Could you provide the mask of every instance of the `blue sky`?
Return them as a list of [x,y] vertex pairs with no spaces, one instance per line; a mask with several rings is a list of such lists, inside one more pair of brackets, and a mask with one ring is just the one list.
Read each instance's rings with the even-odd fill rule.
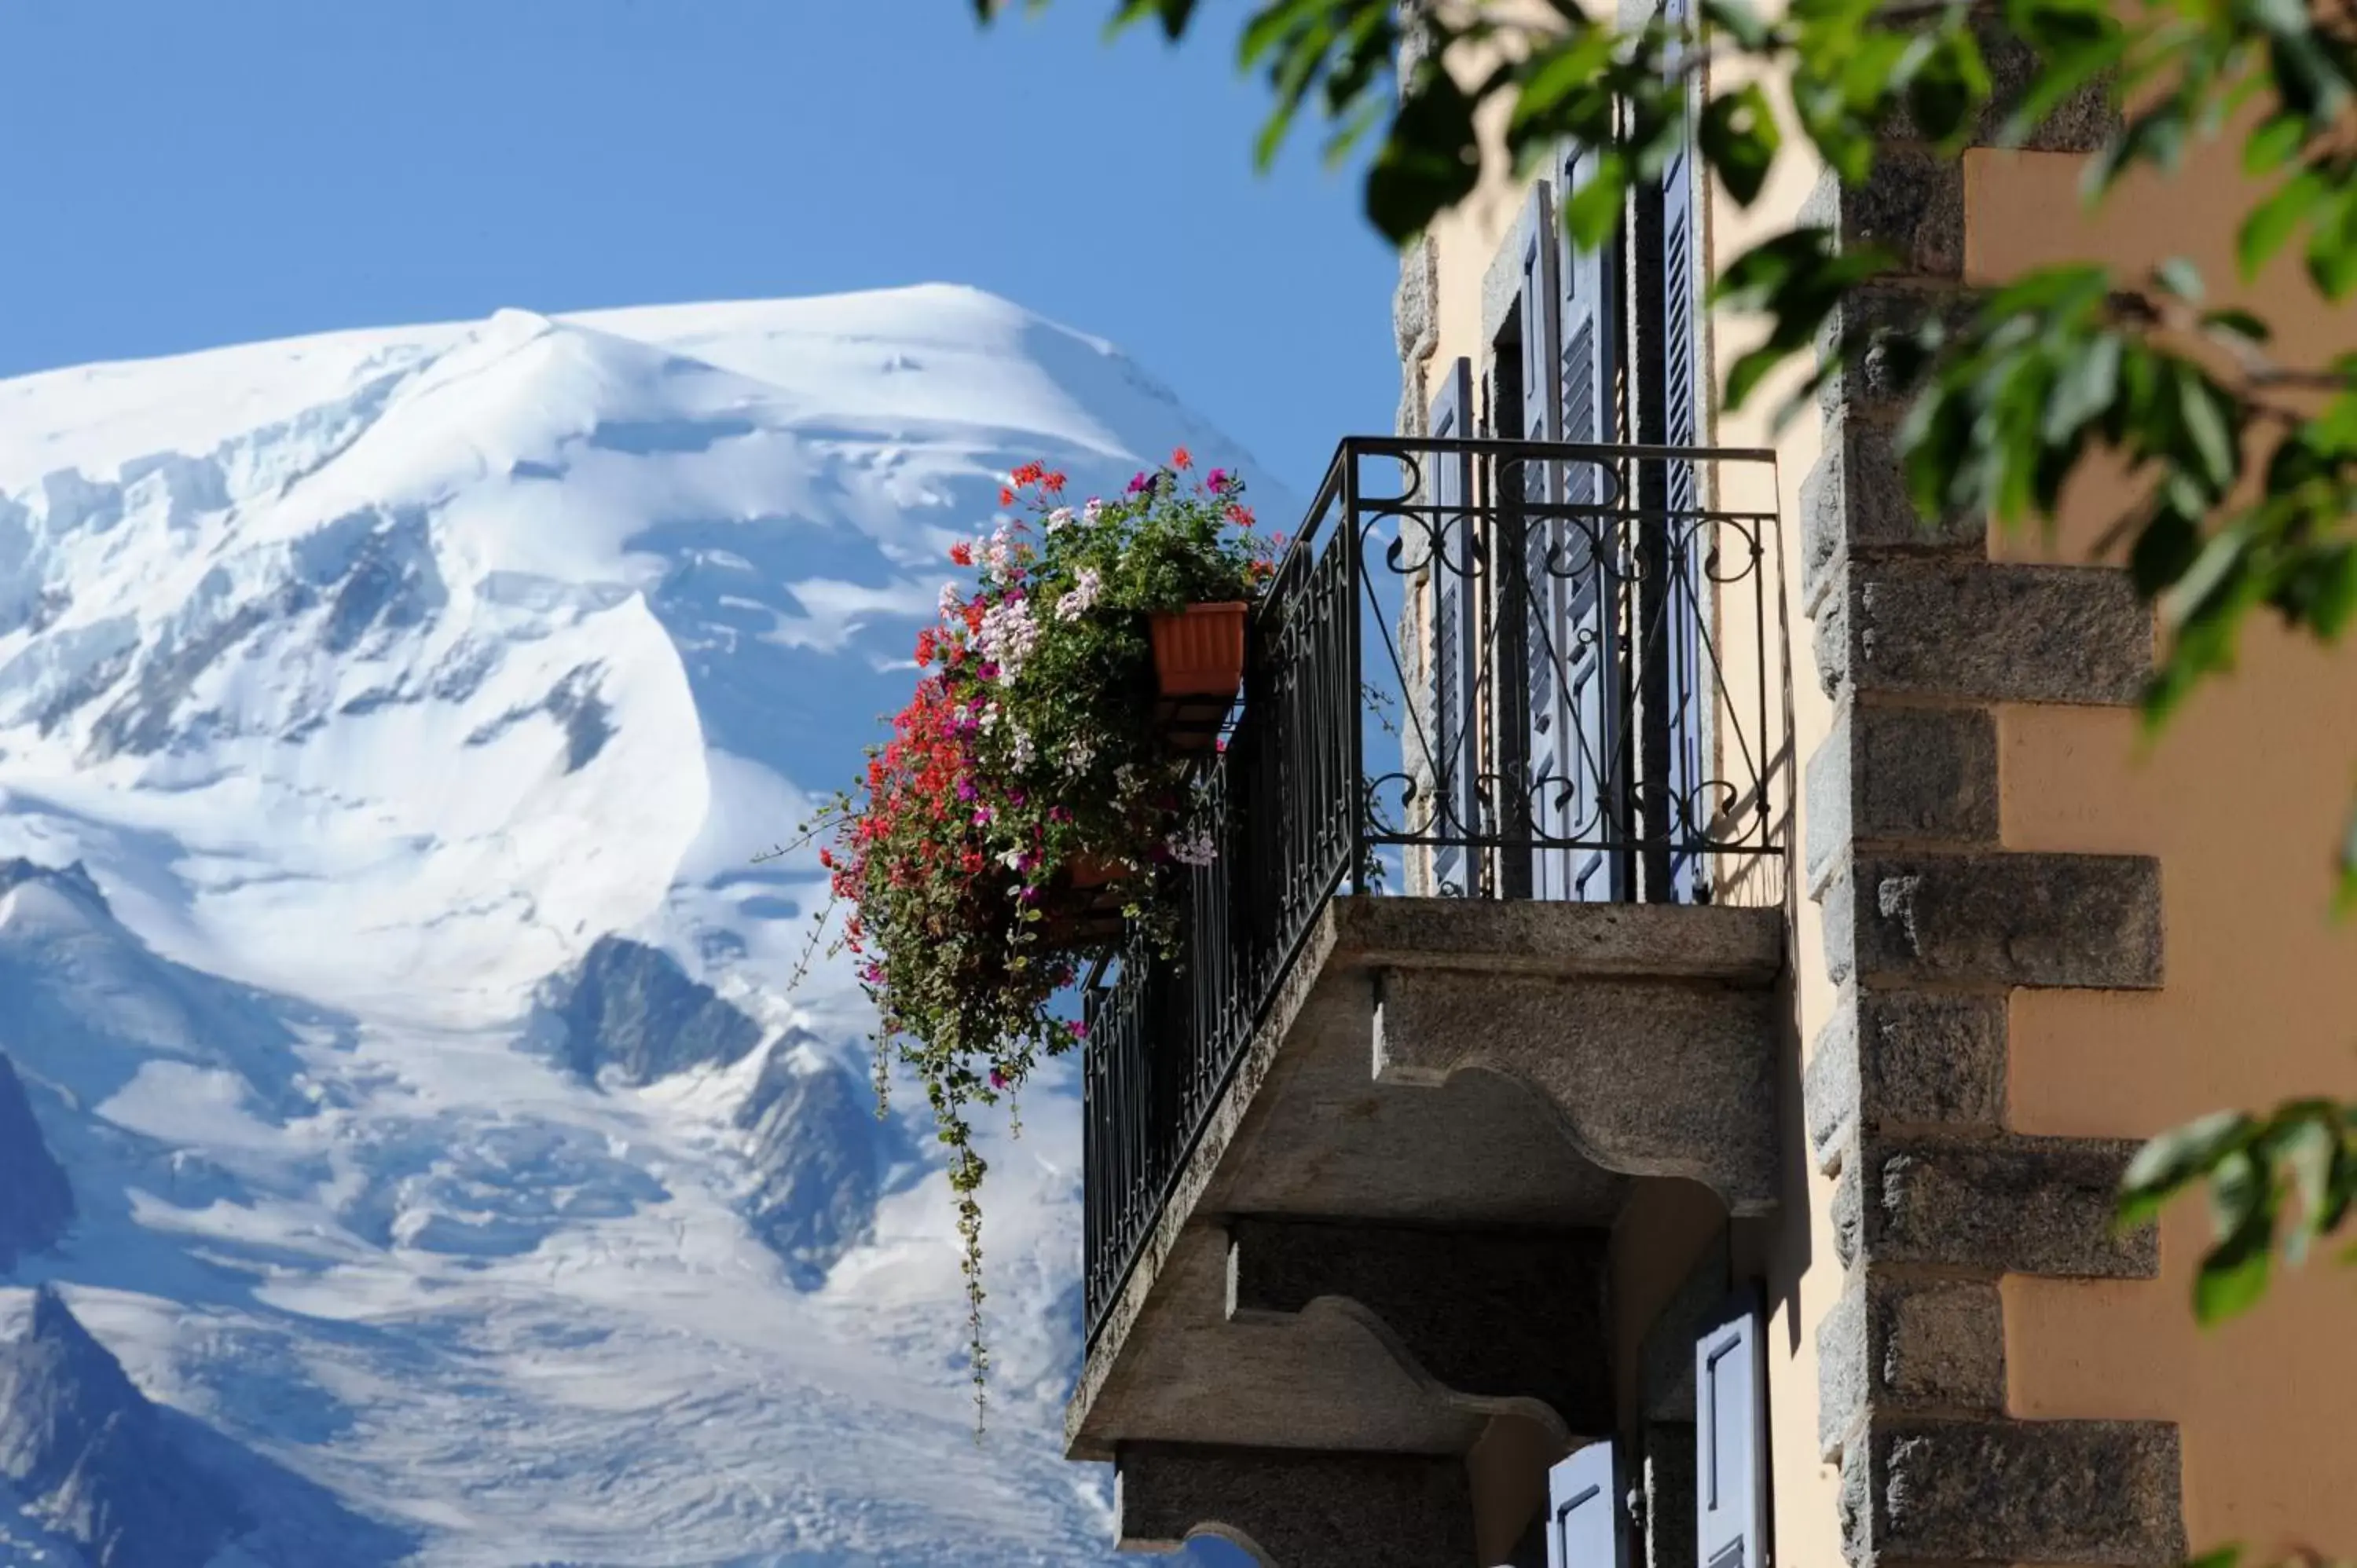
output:
[[1306,496],[1340,435],[1390,429],[1398,386],[1388,317],[1395,260],[1360,218],[1356,176],[1326,173],[1307,137],[1266,179],[1250,163],[1265,90],[1233,70],[1232,5],[1202,38],[1174,53],[1145,31],[1107,50],[1098,34],[1113,0],[1059,0],[1048,16],[976,31],[965,0],[0,0],[0,375],[328,329],[480,317],[506,305],[549,311],[674,301],[788,295],[932,281],[974,284],[1120,344]]
[[1394,253],[1361,220],[1355,174],[1326,172],[1309,135],[1265,179],[1250,161],[1265,89],[1235,72],[1235,5],[1218,6],[1204,36],[1172,52],[1150,28],[1104,48],[1099,32],[1113,0],[1058,0],[1047,15],[978,31],[959,0],[0,0],[0,57],[11,64],[0,107],[0,185],[12,231],[0,260],[0,374],[332,328],[479,317],[505,305],[551,311],[684,300],[785,295],[930,281],[973,283],[1123,346],[1303,494],[1341,434],[1389,430],[1398,388],[1388,321]]

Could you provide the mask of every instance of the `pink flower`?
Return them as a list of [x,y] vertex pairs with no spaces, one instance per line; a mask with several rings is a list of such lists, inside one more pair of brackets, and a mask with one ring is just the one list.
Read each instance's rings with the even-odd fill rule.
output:
[[1085,1021],[1077,1021],[1072,1024],[1071,1032],[1075,1039],[1084,1040],[1088,1037],[1089,1026]]
[[1147,489],[1151,482],[1148,476],[1142,471],[1134,476],[1127,488],[1129,493],[1133,495],[1137,494]]
[[1007,1087],[1007,1079],[1001,1070],[994,1068],[989,1074],[989,1080],[993,1089],[1002,1090]]

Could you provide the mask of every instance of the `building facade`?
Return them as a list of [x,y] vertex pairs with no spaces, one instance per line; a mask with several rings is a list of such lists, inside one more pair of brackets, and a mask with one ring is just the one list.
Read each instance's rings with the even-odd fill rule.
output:
[[[1526,183],[1493,175],[1405,259],[1395,319],[1404,381],[1397,431],[1348,441],[1255,628],[1244,700],[1212,785],[1220,858],[1196,874],[1182,963],[1135,954],[1095,977],[1088,1062],[1088,1359],[1068,1415],[1069,1453],[1118,1466],[1123,1543],[1146,1550],[1217,1533],[1279,1568],[1525,1564],[2169,1564],[2230,1541],[2357,1552],[2343,1412],[2357,1387],[2343,1277],[2293,1275],[2255,1315],[2203,1335],[2188,1305],[2206,1220],[2191,1202],[2141,1232],[2114,1230],[2114,1191],[2138,1142],[2205,1110],[2351,1089],[2357,939],[2329,928],[2330,840],[2357,768],[2357,688],[2345,661],[2266,631],[2147,755],[2133,711],[2156,647],[2152,614],[2093,547],[2131,492],[2124,475],[2085,475],[2050,539],[1910,510],[1893,455],[1899,398],[1868,361],[1826,389],[1816,417],[1771,430],[1772,390],[1738,417],[1712,396],[1751,326],[1705,308],[1713,266],[1808,215],[1907,258],[1851,310],[1909,320],[2034,264],[2094,257],[2135,271],[2181,252],[2222,282],[2246,189],[2227,145],[2083,216],[2077,169],[2113,125],[2093,95],[2059,110],[2025,148],[1943,155],[1894,135],[1862,189],[1793,166],[1748,210],[1680,165],[1631,201],[1614,245],[1582,256],[1555,220],[1584,172],[1576,148]],[[2243,292],[2287,341],[2341,353],[2357,338],[2289,269]],[[2028,66],[1992,41],[2001,100]]]

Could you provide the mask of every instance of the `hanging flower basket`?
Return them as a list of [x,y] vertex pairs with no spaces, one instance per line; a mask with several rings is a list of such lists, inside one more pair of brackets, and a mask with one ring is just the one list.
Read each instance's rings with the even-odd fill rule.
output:
[[980,1344],[980,1185],[986,1166],[974,1144],[969,1110],[1016,1095],[1040,1058],[1068,1052],[1087,1032],[1074,1015],[1072,987],[1090,961],[1139,939],[1175,953],[1184,867],[1208,864],[1213,840],[1192,817],[1201,780],[1197,764],[1225,720],[1242,680],[1246,621],[1281,541],[1257,536],[1240,478],[1217,468],[1198,479],[1183,447],[1156,473],[1136,475],[1123,496],[1064,504],[1065,478],[1035,462],[1012,474],[999,505],[1029,504],[1031,520],[1003,519],[986,537],[957,542],[950,558],[974,578],[942,588],[940,623],[918,635],[918,688],[857,785],[829,810],[836,838],[822,854],[838,899],[852,906],[844,938],[878,1017],[879,1087],[894,1059],[921,1079],[949,1159],[965,1262],[977,1397],[987,1363]]

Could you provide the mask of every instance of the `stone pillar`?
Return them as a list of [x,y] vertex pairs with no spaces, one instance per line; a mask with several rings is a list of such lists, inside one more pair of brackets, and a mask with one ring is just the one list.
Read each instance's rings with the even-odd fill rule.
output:
[[[1803,597],[1835,725],[1807,767],[1807,886],[1821,907],[1838,1010],[1817,1039],[1804,1084],[1809,1143],[1822,1170],[1837,1176],[1834,1240],[1846,1273],[1843,1296],[1820,1326],[1820,1448],[1841,1470],[1845,1553],[1857,1568],[1982,1561],[2120,1565],[2177,1563],[2184,1556],[2178,1433],[2167,1423],[2017,1422],[2007,1414],[2001,1275],[2148,1279],[2158,1271],[2154,1234],[2113,1234],[2113,1195],[2134,1145],[2120,1141],[2021,1136],[2006,1126],[2007,995],[2017,985],[2145,989],[2162,982],[2160,867],[2149,857],[2009,853],[2000,843],[1996,705],[2007,703],[2131,703],[2150,667],[2154,630],[2122,572],[1991,562],[1980,517],[1921,518],[1909,504],[1893,442],[1904,394],[1871,356],[1847,365],[1824,393],[1824,456],[1803,485]],[[1813,212],[1851,242],[1875,241],[1904,258],[1904,272],[1851,302],[1849,329],[1960,310],[1967,218],[1961,165],[1914,141],[1898,124],[1863,188],[1821,188]],[[2106,109],[2092,92],[2061,108],[2029,145],[2046,152],[2085,153],[2109,131]],[[2024,50],[1986,39],[2000,98],[1986,133],[2031,70]]]

